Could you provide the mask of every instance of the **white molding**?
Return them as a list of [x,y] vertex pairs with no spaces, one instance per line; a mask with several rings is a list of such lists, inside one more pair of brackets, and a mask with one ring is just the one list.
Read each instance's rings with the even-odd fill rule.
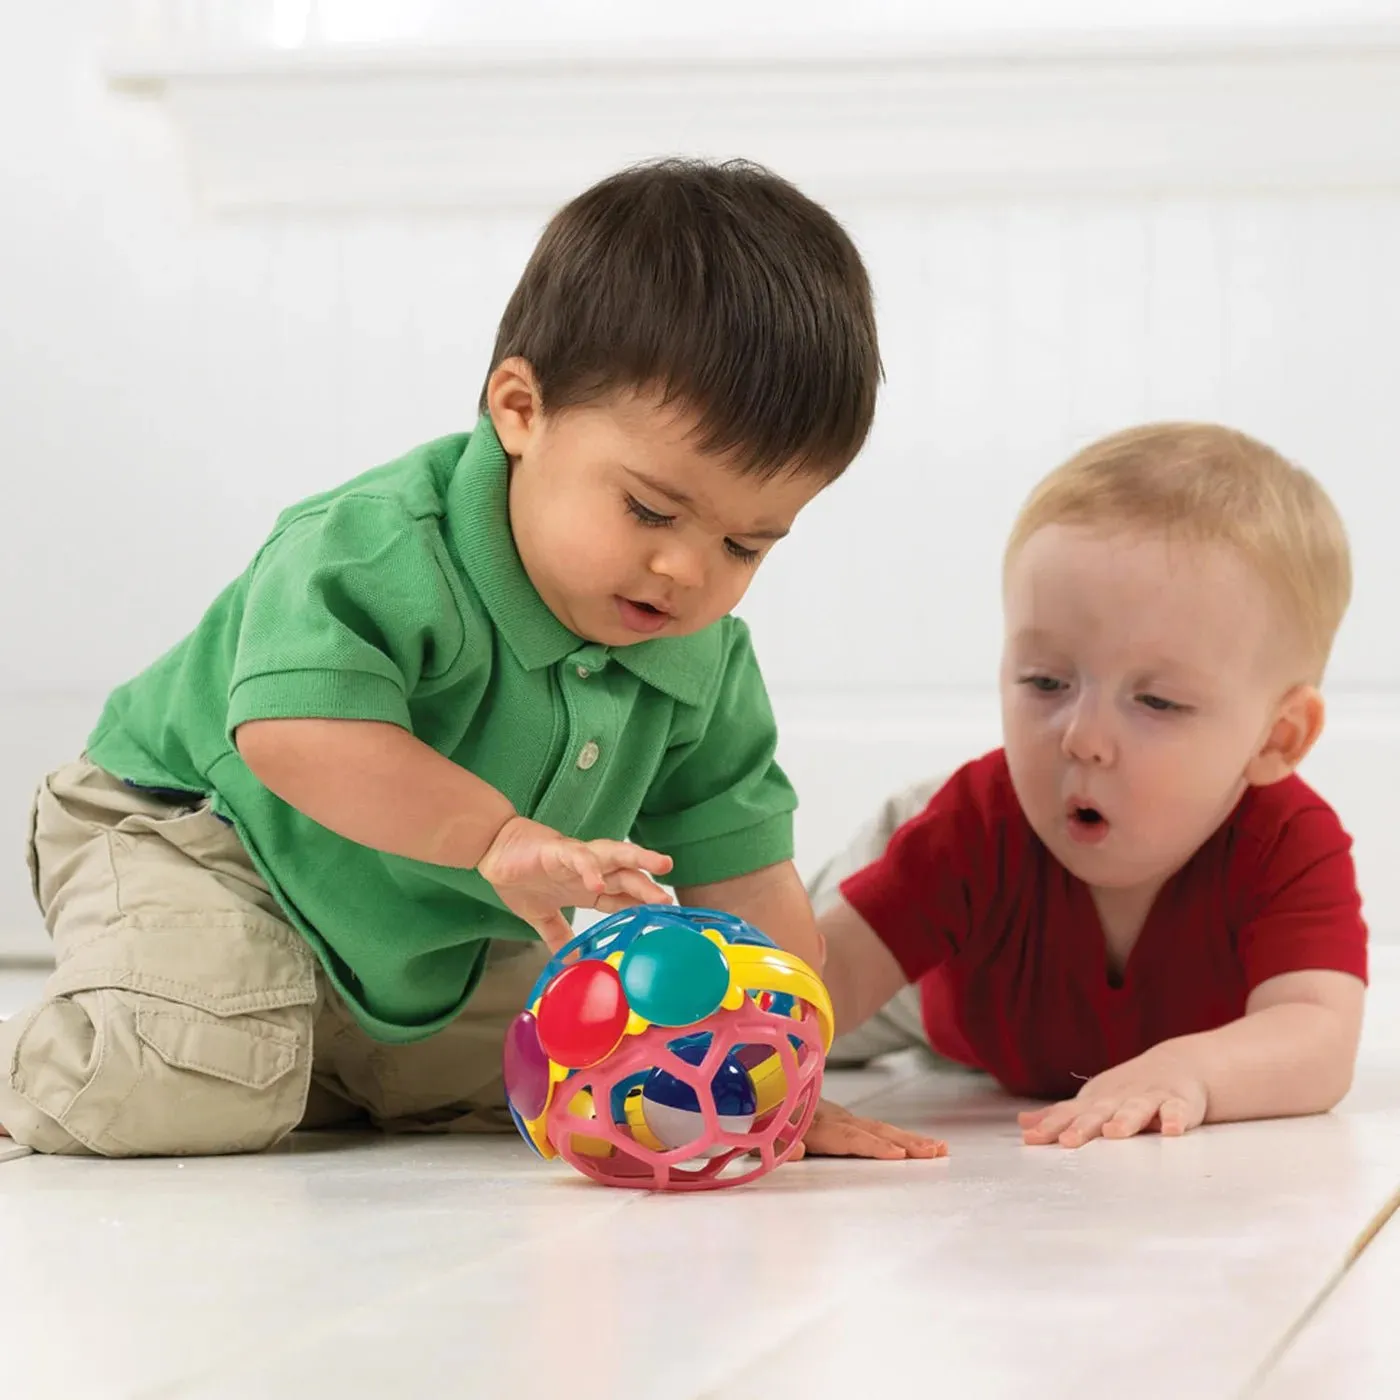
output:
[[1400,25],[1360,29],[941,37],[907,36],[689,43],[557,48],[391,44],[285,49],[184,45],[155,38],[109,52],[107,74],[124,91],[159,95],[183,133],[204,201],[221,209],[550,208],[608,170],[657,153],[749,156],[769,163],[825,198],[922,199],[1024,193],[1262,190],[1400,186]]

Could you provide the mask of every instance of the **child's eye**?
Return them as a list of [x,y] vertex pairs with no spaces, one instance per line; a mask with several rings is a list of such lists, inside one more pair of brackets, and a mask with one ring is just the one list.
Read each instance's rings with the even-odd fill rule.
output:
[[1163,697],[1151,694],[1142,694],[1137,697],[1139,702],[1147,708],[1155,712],[1161,713],[1184,712],[1186,707]]
[[1028,687],[1038,694],[1047,695],[1058,693],[1067,687],[1065,683],[1057,678],[1045,675],[1032,675],[1021,678],[1020,684]]
[[639,521],[645,525],[656,527],[667,526],[674,522],[675,517],[666,515],[653,511],[629,494],[625,498],[628,511]]
[[724,544],[726,551],[734,558],[742,563],[751,565],[757,562],[760,556],[760,550],[746,547],[731,539],[726,537]]

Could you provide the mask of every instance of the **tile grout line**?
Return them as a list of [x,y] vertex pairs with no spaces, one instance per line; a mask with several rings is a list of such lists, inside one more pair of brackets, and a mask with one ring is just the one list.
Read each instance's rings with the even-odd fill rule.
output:
[[1286,1329],[1255,1370],[1239,1393],[1238,1400],[1246,1400],[1258,1393],[1261,1387],[1305,1330],[1319,1314],[1361,1256],[1388,1222],[1400,1211],[1400,1188],[1397,1188],[1356,1237],[1338,1266],[1326,1280],[1317,1294]]

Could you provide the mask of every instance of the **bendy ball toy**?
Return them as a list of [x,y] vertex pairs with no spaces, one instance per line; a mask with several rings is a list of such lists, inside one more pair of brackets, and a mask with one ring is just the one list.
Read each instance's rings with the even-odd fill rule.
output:
[[743,920],[713,910],[649,904],[610,916],[570,941],[547,965],[505,1039],[504,1077],[512,1115],[524,1138],[546,1159],[558,1156],[599,1184],[661,1190],[713,1189],[755,1180],[786,1160],[800,1143],[815,1110],[834,1026],[827,990],[811,969]]

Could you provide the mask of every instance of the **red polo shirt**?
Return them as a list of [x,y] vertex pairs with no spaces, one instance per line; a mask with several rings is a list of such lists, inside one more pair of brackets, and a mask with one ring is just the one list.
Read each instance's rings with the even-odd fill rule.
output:
[[1366,933],[1351,855],[1351,840],[1331,808],[1296,776],[1246,792],[1233,813],[1159,893],[1119,981],[1109,976],[1103,932],[1088,887],[1057,862],[1030,828],[1013,790],[1003,750],[998,750],[964,767],[893,837],[882,857],[844,882],[842,893],[889,947],[911,982],[920,982],[925,1029],[936,1052],[989,1073],[1015,1095],[1071,1098],[1089,1078],[1169,1038],[1219,1027],[1243,1015],[1249,992],[1272,977],[1296,970],[1331,969],[1367,977]]

